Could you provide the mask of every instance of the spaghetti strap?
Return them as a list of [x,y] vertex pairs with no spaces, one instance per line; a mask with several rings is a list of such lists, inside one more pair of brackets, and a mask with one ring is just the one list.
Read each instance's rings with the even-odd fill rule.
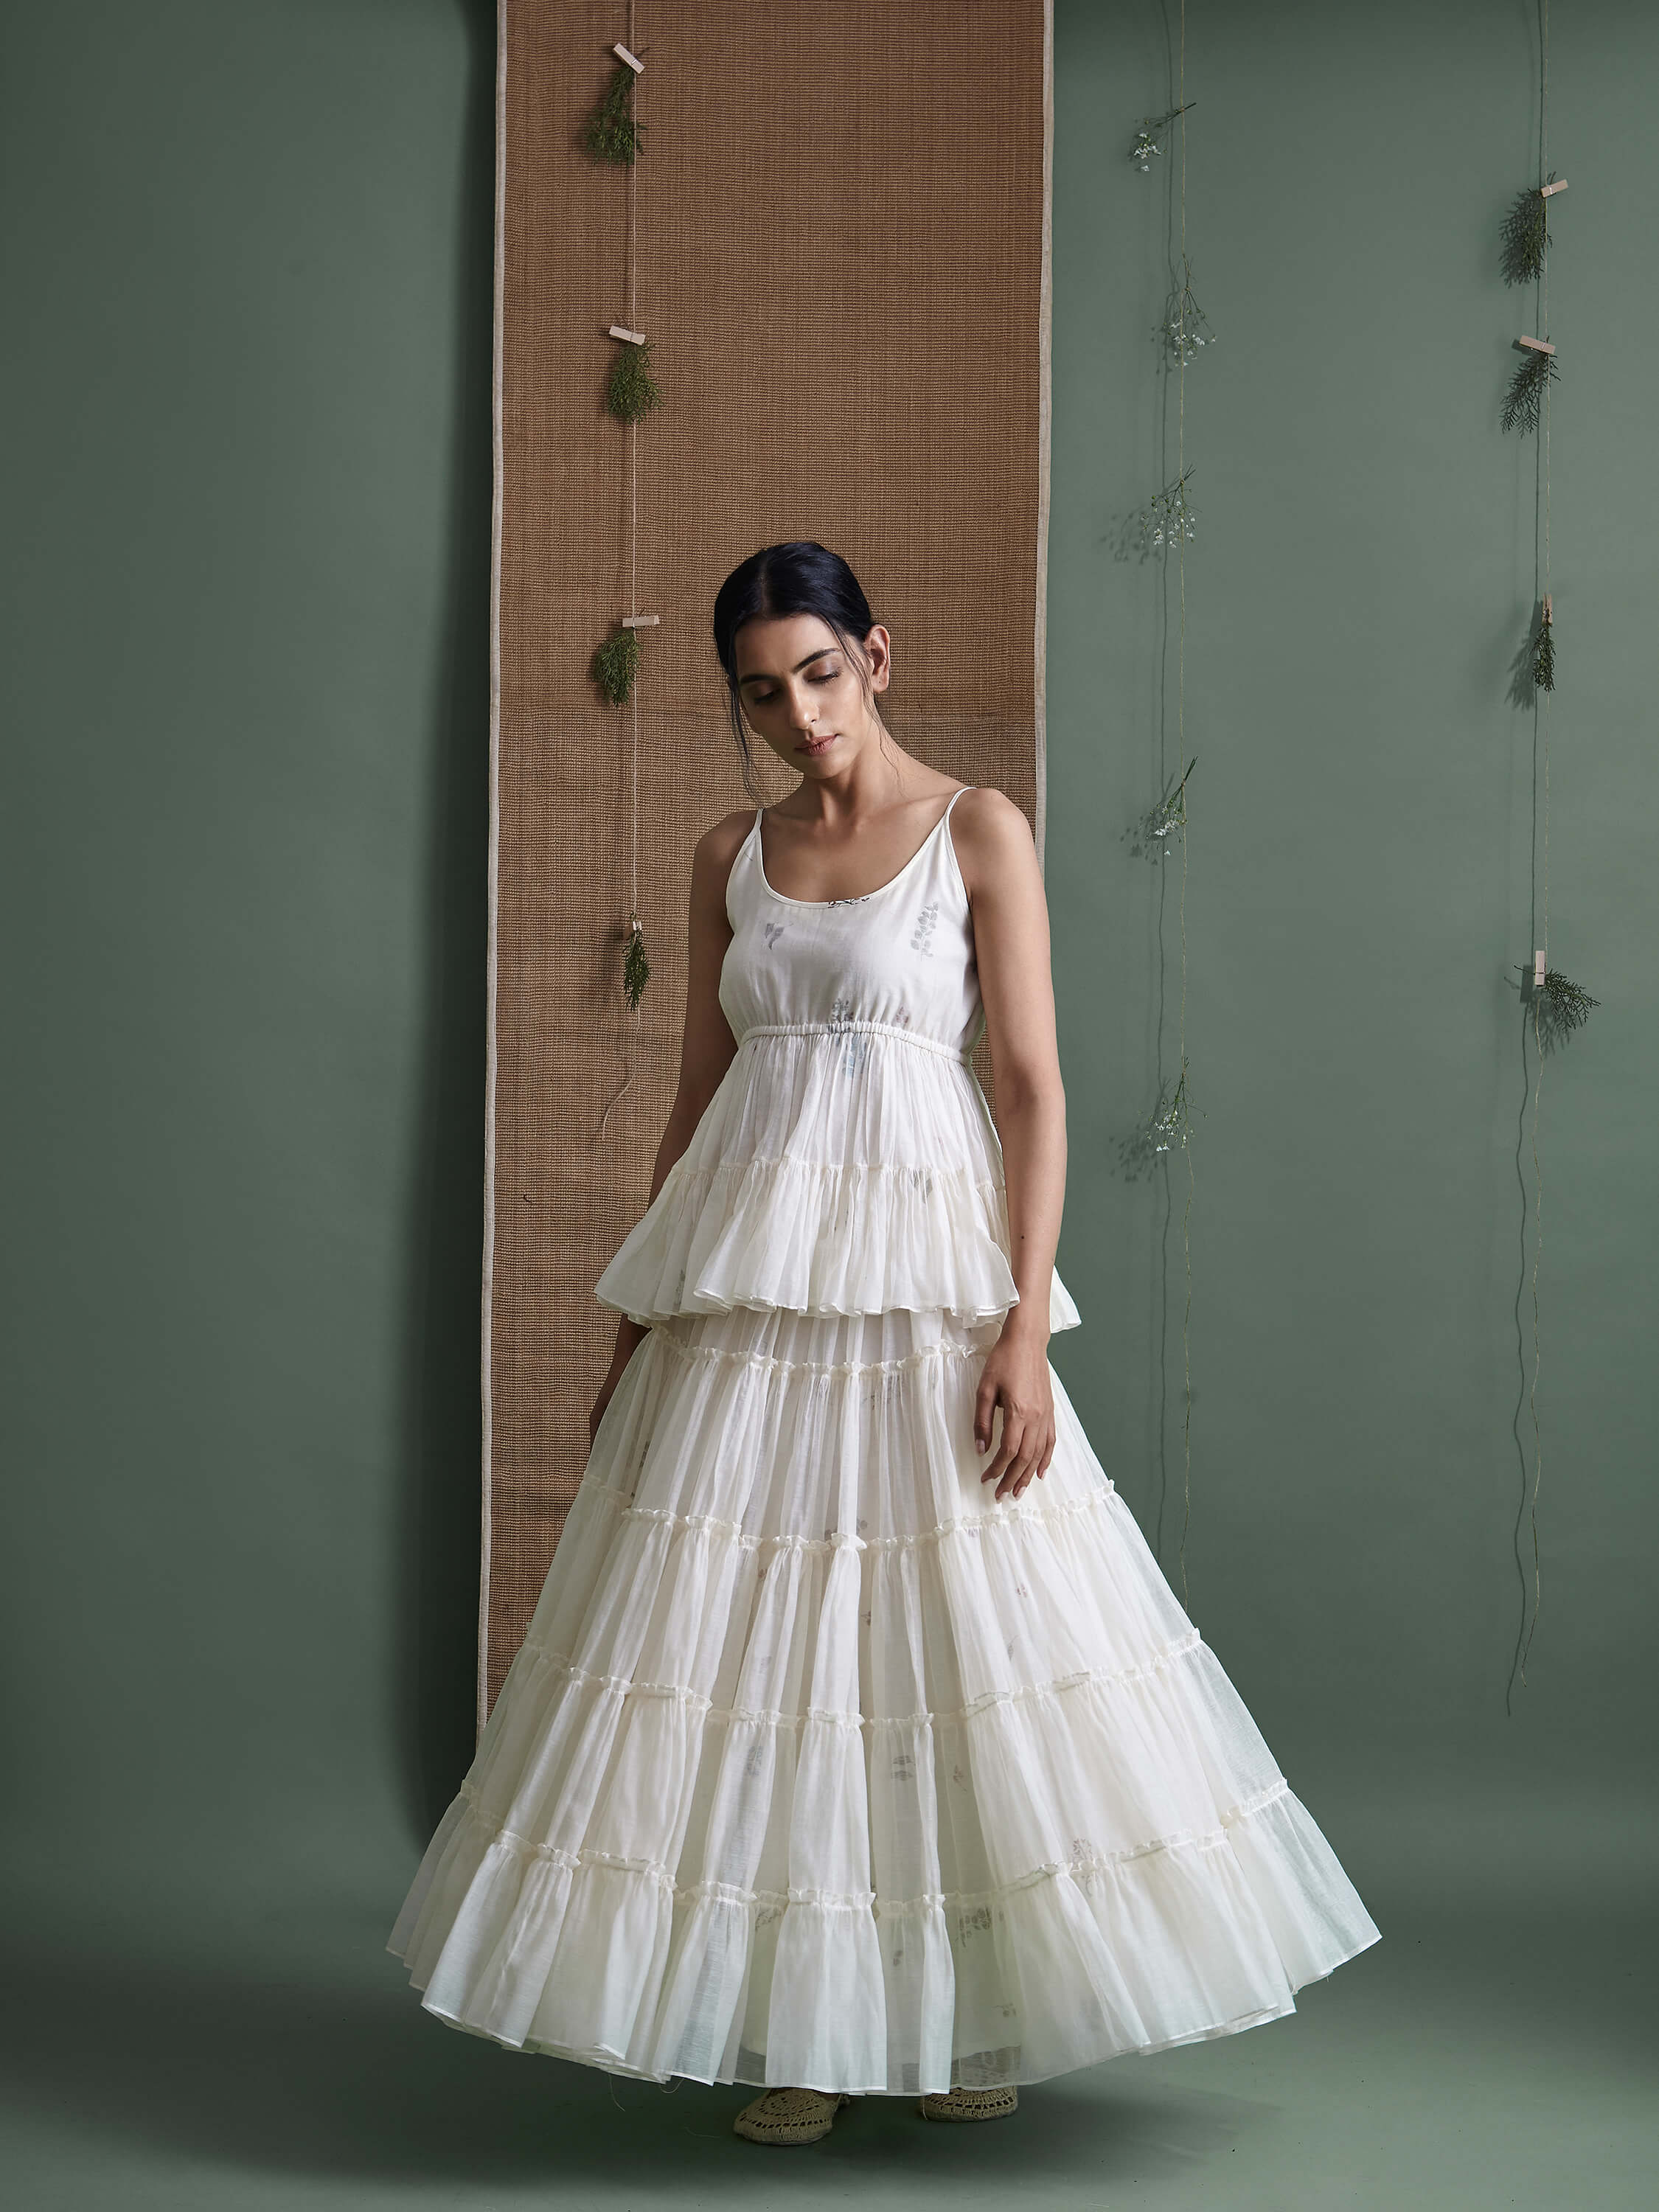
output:
[[949,824],[951,812],[957,801],[965,792],[976,787],[963,786],[952,793],[929,842],[938,841],[947,882],[954,884],[956,895],[964,917],[970,913],[971,903]]
[[954,860],[954,842],[948,826],[951,816],[957,799],[967,791],[976,787],[969,786],[963,786],[952,793],[937,826],[937,830],[942,833],[942,842],[950,848]]

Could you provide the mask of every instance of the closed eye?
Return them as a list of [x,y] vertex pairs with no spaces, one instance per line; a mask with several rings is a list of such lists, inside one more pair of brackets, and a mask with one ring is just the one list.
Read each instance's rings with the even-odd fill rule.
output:
[[[837,681],[840,671],[833,667],[826,672],[810,677],[808,680],[812,684],[820,685]],[[752,702],[759,704],[769,703],[779,695],[775,691],[757,692],[750,691],[749,696]]]

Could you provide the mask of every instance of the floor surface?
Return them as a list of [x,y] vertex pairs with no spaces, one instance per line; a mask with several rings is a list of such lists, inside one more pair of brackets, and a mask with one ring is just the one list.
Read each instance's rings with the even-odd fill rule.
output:
[[1420,1872],[1395,1886],[1367,1850],[1349,1856],[1383,1940],[1299,1997],[1297,2014],[1248,2033],[1028,2087],[1013,2118],[966,2129],[927,2124],[906,2100],[860,2100],[819,2145],[769,2149],[732,2137],[728,2123],[750,2091],[682,2085],[671,2092],[497,2047],[447,2028],[422,2011],[383,1943],[397,1898],[227,1904],[182,1931],[174,1915],[140,1942],[35,1934],[7,1962],[0,2163],[13,2212],[375,2212],[395,2204],[619,2212],[766,2204],[1065,2208],[1219,2208],[1221,2212],[1466,2212],[1651,2206],[1659,2151],[1652,1985],[1656,1929],[1631,1881],[1585,1879],[1577,1910],[1532,1906],[1520,1864],[1453,1907],[1422,1905]]

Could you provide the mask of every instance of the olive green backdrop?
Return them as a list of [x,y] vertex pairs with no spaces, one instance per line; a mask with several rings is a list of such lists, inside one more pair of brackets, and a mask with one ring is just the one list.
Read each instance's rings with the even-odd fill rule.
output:
[[[683,2088],[673,2100],[546,2061],[515,2062],[421,2014],[381,1945],[424,1836],[470,1754],[477,1500],[493,23],[453,0],[94,0],[0,16],[5,1178],[7,2170],[49,2208],[726,2203],[776,2193],[778,2169],[724,2132],[740,2093]],[[792,2170],[791,2196],[1312,2207],[1639,2203],[1650,2164],[1657,819],[1651,641],[1658,306],[1649,286],[1659,17],[1602,0],[1554,10],[1551,151],[1571,189],[1557,204],[1553,539],[1561,687],[1553,707],[1551,947],[1601,1001],[1588,1029],[1546,1068],[1542,1556],[1529,1683],[1505,1696],[1531,1566],[1523,1203],[1531,1176],[1514,974],[1534,943],[1530,726],[1504,699],[1531,596],[1532,448],[1494,427],[1523,305],[1493,268],[1495,227],[1531,167],[1534,78],[1529,9],[1195,4],[1188,21],[1189,227],[1198,289],[1220,342],[1189,374],[1188,1012],[1194,1101],[1191,1606],[1384,1931],[1290,2021],[1033,2092],[1028,2130],[926,2141],[896,2106],[866,2110]],[[1048,875],[1073,1148],[1062,1266],[1086,1316],[1054,1354],[1108,1462],[1175,1577],[1182,1501],[1178,1176],[1165,1194],[1114,1171],[1115,1141],[1149,1105],[1159,992],[1173,1024],[1176,862],[1157,874],[1121,834],[1156,793],[1160,579],[1114,556],[1127,512],[1155,486],[1167,176],[1125,158],[1136,123],[1168,103],[1169,19],[1152,0],[1058,0]]]

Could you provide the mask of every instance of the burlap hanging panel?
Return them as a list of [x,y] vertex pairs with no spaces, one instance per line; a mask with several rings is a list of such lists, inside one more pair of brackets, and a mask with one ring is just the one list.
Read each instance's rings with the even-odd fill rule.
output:
[[[630,32],[627,0],[503,0],[501,15],[496,322],[496,513],[489,1127],[483,1313],[483,1534],[478,1690],[481,1725],[522,1638],[588,1453],[587,1414],[609,1359],[617,1318],[592,1298],[592,1283],[642,1208],[678,1067],[690,851],[704,828],[745,799],[709,628],[714,591],[734,565],[763,544],[814,538],[848,558],[894,642],[894,680],[882,711],[900,743],[951,775],[1008,792],[1042,831],[1043,621],[1047,513],[1051,25],[1044,0],[847,0],[836,6],[635,0],[631,27],[644,150],[632,173],[637,288],[629,295],[629,172],[586,154],[581,131]],[[661,617],[641,635],[635,832],[633,709],[607,707],[587,672],[593,650],[629,609],[636,499],[637,609]],[[629,320],[650,337],[664,404],[632,434],[604,405],[617,344],[606,331]],[[636,1015],[620,989],[624,932],[635,881],[653,974]],[[766,795],[782,796],[792,780],[774,763]]]

